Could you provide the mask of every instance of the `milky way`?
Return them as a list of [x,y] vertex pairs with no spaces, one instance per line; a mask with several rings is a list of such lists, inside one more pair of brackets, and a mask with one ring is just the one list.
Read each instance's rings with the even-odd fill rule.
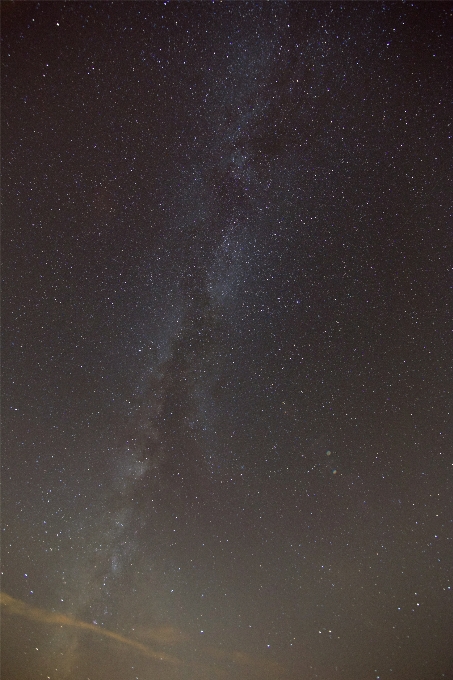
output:
[[2,6],[3,310],[3,417],[2,678],[120,680],[177,679],[435,680],[451,676],[452,555],[451,296],[451,14],[447,4],[313,3],[125,3],[24,3]]

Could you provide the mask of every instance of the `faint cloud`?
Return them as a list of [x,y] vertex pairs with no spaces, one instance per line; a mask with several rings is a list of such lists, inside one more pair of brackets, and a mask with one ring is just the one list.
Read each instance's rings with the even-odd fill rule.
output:
[[27,605],[27,604],[4,593],[0,593],[0,604],[7,609],[9,613],[20,616],[27,619],[36,621],[47,624],[53,624],[63,626],[67,626],[92,632],[93,634],[112,639],[121,644],[132,648],[153,659],[166,662],[175,665],[181,665],[180,660],[163,652],[158,652],[135,640],[106,629],[102,627],[79,620],[71,616],[45,610]]
[[183,633],[174,627],[170,626],[161,626],[149,629],[141,629],[137,632],[142,639],[150,640],[159,644],[168,645],[184,642],[188,640],[188,636]]

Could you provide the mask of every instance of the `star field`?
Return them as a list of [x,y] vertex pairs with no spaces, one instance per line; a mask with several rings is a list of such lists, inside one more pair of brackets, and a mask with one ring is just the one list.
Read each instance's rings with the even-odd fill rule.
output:
[[137,2],[2,3],[3,322],[2,565],[2,679],[208,680],[435,680],[452,677],[452,377],[451,64],[451,6],[445,3]]

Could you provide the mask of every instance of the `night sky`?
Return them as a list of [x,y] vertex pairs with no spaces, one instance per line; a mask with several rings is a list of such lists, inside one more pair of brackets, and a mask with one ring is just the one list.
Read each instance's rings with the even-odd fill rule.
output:
[[414,3],[4,2],[2,7],[3,321],[2,680],[435,680],[453,677],[452,288],[452,4]]

